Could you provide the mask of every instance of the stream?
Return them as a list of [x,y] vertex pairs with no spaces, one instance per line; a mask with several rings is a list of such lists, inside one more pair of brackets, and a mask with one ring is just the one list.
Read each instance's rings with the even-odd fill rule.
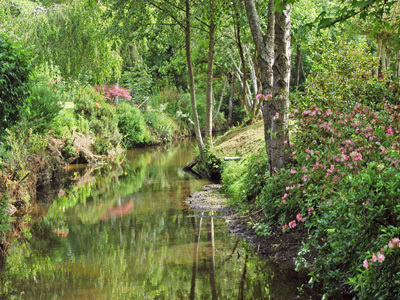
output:
[[162,147],[128,151],[126,162],[121,166],[109,166],[96,169],[73,167],[69,174],[73,183],[62,189],[51,191],[56,196],[49,200],[38,201],[33,210],[33,222],[29,242],[15,244],[10,250],[7,265],[1,274],[0,299],[72,299],[238,299],[272,299],[276,300],[311,299],[305,290],[302,294],[300,288],[307,280],[286,264],[256,255],[243,238],[228,232],[226,219],[213,217],[192,217],[196,213],[190,210],[185,202],[189,195],[210,182],[194,179],[180,169],[194,157],[194,142],[189,140]]

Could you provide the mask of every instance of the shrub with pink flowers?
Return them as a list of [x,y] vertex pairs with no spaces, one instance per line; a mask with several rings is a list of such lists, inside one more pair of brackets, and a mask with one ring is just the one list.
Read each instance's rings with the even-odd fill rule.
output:
[[[264,209],[266,220],[259,228],[279,225],[285,231],[298,230],[306,236],[301,251],[303,259],[313,260],[315,267],[313,271],[313,281],[323,286],[327,296],[332,296],[341,292],[345,285],[359,292],[360,299],[395,299],[394,293],[400,291],[400,280],[395,280],[385,284],[389,289],[385,293],[394,297],[381,298],[373,295],[382,295],[379,284],[369,285],[367,294],[364,287],[348,280],[358,277],[359,269],[368,264],[377,268],[370,267],[362,275],[363,280],[372,282],[380,270],[386,270],[385,279],[400,273],[400,266],[396,264],[400,256],[393,251],[386,253],[380,252],[381,246],[394,236],[400,236],[400,207],[399,203],[400,191],[399,154],[400,108],[386,103],[381,110],[374,111],[365,106],[356,105],[345,111],[334,111],[330,109],[322,109],[314,105],[302,111],[296,111],[291,115],[296,122],[293,128],[295,139],[291,145],[292,159],[291,165],[267,181],[260,196],[260,204]],[[371,257],[365,262],[367,250],[372,252]],[[392,269],[386,267],[390,265]]]

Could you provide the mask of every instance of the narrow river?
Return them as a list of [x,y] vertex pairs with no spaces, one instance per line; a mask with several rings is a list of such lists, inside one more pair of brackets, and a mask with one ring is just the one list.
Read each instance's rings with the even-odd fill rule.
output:
[[181,171],[181,167],[193,158],[193,142],[183,141],[167,147],[129,151],[126,164],[92,170],[72,170],[70,176],[77,179],[74,184],[54,192],[57,196],[50,201],[40,202],[34,210],[35,215],[29,242],[16,245],[10,250],[7,267],[2,273],[0,299],[75,299],[251,299],[272,299],[276,300],[311,299],[306,295],[299,296],[299,288],[305,280],[281,263],[257,256],[242,238],[228,232],[226,219],[194,216],[185,203],[186,198],[209,182],[195,179]]

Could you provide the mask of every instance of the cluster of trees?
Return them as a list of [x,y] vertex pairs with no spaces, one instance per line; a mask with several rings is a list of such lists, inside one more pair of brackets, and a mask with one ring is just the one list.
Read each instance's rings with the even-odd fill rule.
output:
[[[232,119],[232,99],[236,98],[245,118],[252,120],[263,114],[265,125],[265,137],[271,172],[284,166],[290,160],[287,128],[290,84],[294,87],[299,86],[313,66],[307,60],[306,40],[314,40],[318,34],[313,23],[321,29],[352,18],[352,23],[345,26],[354,33],[366,35],[373,45],[381,62],[381,70],[394,69],[396,75],[400,73],[400,56],[395,42],[398,7],[397,1],[329,1],[293,0],[259,1],[140,1],[122,0],[94,1],[42,1],[42,7],[31,1],[14,0],[9,3],[0,3],[0,11],[3,25],[1,30],[24,46],[31,49],[36,65],[51,64],[58,66],[63,78],[72,82],[98,84],[122,82],[137,97],[156,92],[152,87],[157,86],[159,90],[172,85],[190,93],[193,120],[200,153],[204,151],[202,131],[212,146],[212,133],[216,107],[214,89],[221,93],[220,107],[228,81],[231,87],[230,110],[226,109],[227,119]],[[206,104],[205,117],[205,128],[201,128],[197,108],[196,87],[205,92]],[[217,83],[215,79],[222,76],[226,78],[225,84]],[[265,97],[255,97],[261,93]]]

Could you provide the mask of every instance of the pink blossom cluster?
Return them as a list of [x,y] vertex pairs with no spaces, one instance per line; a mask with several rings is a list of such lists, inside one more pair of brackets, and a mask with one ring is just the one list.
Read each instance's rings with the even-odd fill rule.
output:
[[[399,167],[400,153],[400,107],[385,104],[385,110],[376,112],[366,107],[358,105],[345,112],[338,111],[324,110],[314,105],[303,111],[295,110],[291,116],[299,121],[296,127],[296,143],[291,143],[292,158],[295,162],[287,172],[290,183],[285,183],[280,202],[288,208],[303,202],[310,206],[321,207],[329,205],[335,205],[332,199],[320,197],[320,203],[316,203],[313,194],[318,187],[324,186],[326,191],[335,189],[335,185],[340,184],[345,177],[359,173],[366,167],[369,162],[378,162],[380,167],[384,168],[392,166]],[[284,229],[296,227],[297,223],[294,219]],[[364,206],[370,202],[365,202]]]
[[117,97],[121,97],[127,100],[131,100],[132,98],[129,89],[122,88],[120,87],[116,87],[116,85],[112,85],[110,86],[104,85],[101,87],[98,85],[94,86],[94,87],[99,93],[103,94],[104,91],[104,93],[105,99],[110,100],[116,99],[114,98]]
[[[285,231],[289,228],[287,227],[291,228],[291,229],[296,227],[297,225],[296,221],[297,220],[298,222],[305,222],[307,218],[303,217],[301,213],[299,213],[296,215],[296,220],[291,220],[287,226],[287,224],[283,225],[282,230]],[[310,215],[310,211],[309,209],[309,213]],[[312,208],[311,212],[313,210]]]
[[254,97],[259,98],[263,98],[265,100],[269,99],[267,98],[272,98],[272,95],[270,94],[265,95],[261,94],[258,94]]
[[399,248],[400,240],[400,239],[395,237],[388,243],[388,248],[382,248],[380,252],[378,253],[373,253],[372,257],[369,262],[368,259],[365,259],[363,263],[364,268],[367,270],[371,267],[373,263],[382,263],[385,259],[385,257],[383,253],[389,249]]

